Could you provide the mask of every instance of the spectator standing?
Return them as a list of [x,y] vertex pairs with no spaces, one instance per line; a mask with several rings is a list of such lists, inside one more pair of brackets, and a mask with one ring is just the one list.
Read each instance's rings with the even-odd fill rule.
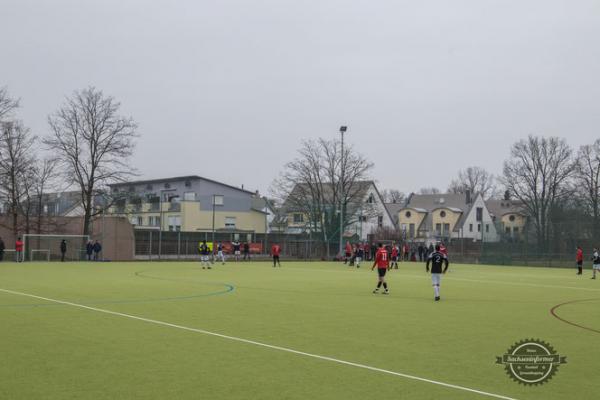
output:
[[61,262],[64,262],[65,260],[65,256],[67,249],[67,244],[65,239],[62,239],[60,245],[61,258]]
[[273,267],[279,266],[280,268],[281,266],[280,259],[281,247],[276,243],[272,245],[271,252],[273,260]]
[[23,253],[24,244],[20,237],[18,237],[15,243],[15,248],[16,262],[24,262]]
[[99,259],[99,254],[102,250],[102,247],[99,241],[97,240],[96,240],[93,246],[94,257],[94,261],[98,261]]
[[3,261],[4,253],[5,249],[5,245],[2,239],[0,237],[0,262]]
[[243,260],[249,260],[250,258],[250,247],[248,242],[245,242],[243,246],[243,254],[244,252]]
[[87,240],[89,241],[86,244],[86,252],[88,261],[92,261],[92,257],[94,246],[93,242],[91,240]]
[[423,261],[424,250],[424,246],[421,244],[419,244],[418,249],[419,262]]

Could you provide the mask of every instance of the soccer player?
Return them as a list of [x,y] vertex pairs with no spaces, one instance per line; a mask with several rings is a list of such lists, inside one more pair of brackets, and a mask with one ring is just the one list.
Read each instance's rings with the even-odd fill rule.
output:
[[360,268],[360,262],[363,260],[365,251],[363,245],[361,244],[359,244],[356,253],[356,257],[355,262],[356,268]]
[[240,253],[240,245],[239,241],[235,240],[237,241],[232,242],[234,253],[235,258],[236,262],[239,261]]
[[600,271],[600,255],[597,249],[595,247],[593,250],[593,259],[592,257],[593,263],[593,277],[592,275],[591,279],[596,279],[596,271]]
[[280,257],[281,247],[276,243],[272,245],[271,252],[273,259],[273,267],[275,267],[278,265],[280,268],[281,266],[280,261]]
[[[431,268],[431,272],[432,286],[434,287],[435,301],[440,301],[440,288],[441,276],[444,272],[444,275],[448,269],[449,264],[447,256],[440,252],[440,245],[435,245],[435,251],[431,254],[429,256],[426,263],[426,272],[429,272],[429,267],[430,261],[432,265]],[[442,264],[446,265],[442,271]]]
[[199,253],[200,253],[202,269],[206,268],[211,269],[209,258],[210,251],[208,245],[206,244],[206,240],[203,240],[199,245]]
[[15,250],[16,258],[16,262],[24,262],[23,251],[24,244],[20,237],[18,237],[15,243]]
[[399,248],[395,243],[392,245],[391,254],[391,264],[390,268],[393,268],[398,269],[398,260],[399,252]]
[[344,264],[347,264],[350,260],[350,258],[352,254],[352,247],[350,243],[350,242],[347,241],[345,247],[345,253]]
[[222,265],[225,265],[225,256],[223,250],[223,246],[221,242],[219,242],[217,248],[217,259],[220,259],[222,263]]
[[386,273],[389,268],[389,262],[388,253],[380,242],[378,245],[378,249],[375,255],[375,260],[373,265],[372,270],[377,266],[378,274],[378,280],[377,287],[373,291],[373,293],[378,293],[381,286],[383,285],[384,289],[383,294],[389,294],[388,286],[385,280]]
[[577,275],[582,275],[583,273],[583,250],[581,246],[577,246],[577,251],[575,254],[575,262],[577,265]]

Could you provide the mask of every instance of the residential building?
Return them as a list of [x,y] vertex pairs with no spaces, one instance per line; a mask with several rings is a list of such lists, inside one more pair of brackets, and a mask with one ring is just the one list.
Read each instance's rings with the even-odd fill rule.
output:
[[401,233],[407,240],[423,241],[446,240],[454,238],[467,238],[475,241],[482,240],[492,242],[498,241],[499,239],[494,221],[487,208],[482,196],[478,194],[473,197],[470,193],[458,194],[449,193],[445,194],[411,194],[407,200],[407,204],[398,211],[398,222]]
[[503,200],[490,200],[486,201],[486,205],[491,214],[499,232],[503,238],[520,239],[524,233],[527,223],[527,216],[524,210],[522,201],[505,199]]
[[113,197],[117,200],[109,212],[114,214],[127,216],[132,224],[138,229],[161,229],[167,231],[212,232],[214,219],[214,230],[242,234],[265,233],[268,228],[266,205],[260,202],[260,194],[200,176],[193,175],[162,179],[142,180],[109,185]]
[[[369,235],[383,228],[394,228],[395,224],[391,215],[386,207],[381,195],[373,181],[354,182],[353,187],[348,189],[351,194],[346,205],[347,210],[344,237],[353,237],[363,241],[367,240]],[[306,191],[305,185],[296,185],[291,192],[282,207],[282,211],[279,222],[284,222],[284,233],[299,234],[315,229],[310,220],[307,203],[313,201],[311,197],[302,193]],[[327,212],[337,212],[340,204],[332,204],[333,192],[331,184],[324,184],[322,188],[322,203],[321,208]],[[318,230],[320,224],[316,224]]]

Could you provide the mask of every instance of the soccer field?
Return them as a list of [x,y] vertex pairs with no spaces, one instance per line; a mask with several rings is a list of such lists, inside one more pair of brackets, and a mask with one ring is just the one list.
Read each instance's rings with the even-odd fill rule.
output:
[[[205,271],[193,262],[131,263],[0,263],[0,399],[399,399],[465,399],[504,398],[531,399],[598,398],[600,355],[600,280],[592,281],[589,269],[582,279],[572,269],[555,269],[454,265],[442,279],[441,302],[434,302],[430,279],[421,263],[404,263],[388,274],[391,295],[372,294],[377,275],[368,268],[354,269],[339,263],[284,262],[282,268],[273,269],[269,263],[230,263]],[[494,364],[515,342],[531,338],[544,340],[568,360],[548,383],[526,387],[510,379],[502,365]]]

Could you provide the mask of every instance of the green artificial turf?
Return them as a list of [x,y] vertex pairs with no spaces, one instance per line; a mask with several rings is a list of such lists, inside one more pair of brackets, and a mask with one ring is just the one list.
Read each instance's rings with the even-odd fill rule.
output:
[[[421,263],[403,263],[388,275],[391,295],[372,294],[377,275],[366,268],[350,268],[339,263],[284,262],[282,268],[272,268],[269,263],[230,263],[204,271],[196,262],[126,263],[0,263],[0,288],[240,338],[520,399],[598,399],[600,356],[600,279],[592,282],[589,269],[582,278],[572,269],[556,269],[454,265],[442,281],[442,302],[434,302],[430,279]],[[371,399],[478,399],[486,396],[444,386],[178,328],[0,291],[0,399]],[[524,386],[509,379],[503,367],[494,363],[516,341],[535,337],[550,343],[568,361],[546,385]],[[570,301],[555,311],[561,318],[590,329],[572,326],[550,315],[551,307]]]

